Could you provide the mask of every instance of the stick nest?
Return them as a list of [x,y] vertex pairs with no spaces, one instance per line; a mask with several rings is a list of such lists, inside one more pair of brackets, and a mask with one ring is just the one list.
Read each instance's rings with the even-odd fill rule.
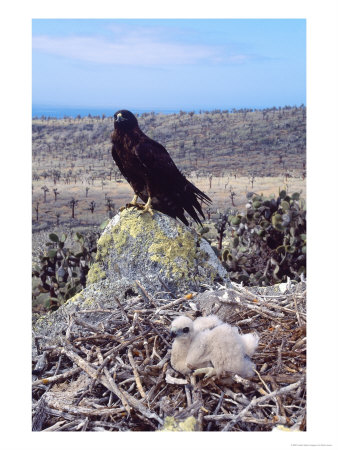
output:
[[[193,318],[205,311],[193,293],[172,301],[152,298],[143,288],[142,295],[127,299],[121,304],[115,296],[115,307],[105,309],[79,310],[69,317],[67,330],[61,340],[62,345],[39,348],[39,336],[35,336],[39,356],[33,360],[33,431],[149,431],[165,429],[184,429],[184,424],[189,423],[190,429],[205,431],[260,431],[283,430],[302,431],[306,429],[306,297],[305,282],[278,291],[264,292],[257,288],[248,289],[236,284],[230,287],[220,286],[215,292],[219,296],[218,308],[227,307],[227,322],[238,327],[242,333],[257,331],[261,339],[253,359],[257,367],[255,376],[247,380],[233,373],[225,379],[205,379],[192,376],[184,377],[170,367],[171,340],[168,333],[172,320],[179,315],[186,314]],[[90,319],[94,316],[100,318],[95,323]],[[217,313],[216,309],[206,313]]]

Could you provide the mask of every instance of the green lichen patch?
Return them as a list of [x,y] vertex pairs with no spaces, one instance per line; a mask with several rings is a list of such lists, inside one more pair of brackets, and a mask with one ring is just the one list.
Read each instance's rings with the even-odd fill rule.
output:
[[186,277],[189,273],[189,269],[192,269],[195,265],[197,254],[195,239],[191,233],[187,232],[180,234],[174,239],[169,239],[162,231],[158,229],[154,237],[153,243],[149,246],[148,251],[150,260],[159,263],[165,268],[167,273],[171,272],[172,275],[178,275],[181,277]]
[[195,417],[191,416],[180,422],[175,419],[174,417],[170,416],[169,416],[165,418],[165,419],[163,427],[160,431],[195,431],[196,427],[196,422],[197,422]]
[[123,252],[125,247],[127,243],[131,245],[134,243],[130,241],[130,237],[134,239],[138,238],[140,236],[148,238],[154,225],[154,221],[152,217],[147,213],[143,214],[140,212],[136,212],[132,210],[125,210],[121,212],[120,219],[117,224],[112,227],[110,232],[113,240],[116,251],[120,254]]
[[106,273],[101,267],[99,263],[94,263],[90,268],[90,269],[87,276],[87,285],[95,283],[107,277]]
[[86,308],[87,307],[91,307],[95,305],[96,303],[96,301],[94,297],[89,297],[84,300],[82,305]]
[[111,248],[112,237],[111,233],[109,231],[107,232],[101,236],[97,243],[97,248],[96,261],[102,261],[107,255],[108,257],[110,246]]
[[65,304],[70,303],[81,303],[82,299],[83,301],[83,295],[82,297],[81,293],[77,293],[77,294],[70,298]]

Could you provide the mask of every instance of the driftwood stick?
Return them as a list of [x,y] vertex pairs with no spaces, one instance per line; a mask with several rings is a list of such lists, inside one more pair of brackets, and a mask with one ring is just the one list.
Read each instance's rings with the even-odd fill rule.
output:
[[111,376],[107,368],[103,366],[104,363],[102,355],[100,351],[100,349],[97,349],[98,358],[101,365],[103,367],[104,373],[110,386],[110,390],[120,399],[124,407],[128,413],[128,416],[130,413],[130,408],[126,399],[124,395],[123,395]]
[[303,321],[301,320],[300,315],[298,308],[297,300],[295,295],[294,294],[293,299],[294,303],[296,312],[296,315],[298,320],[299,326],[302,326],[303,325]]
[[[239,420],[242,422],[250,423],[254,423],[260,425],[265,425],[269,426],[273,425],[273,426],[281,424],[284,425],[288,423],[285,417],[279,416],[274,416],[274,419],[270,420],[266,418],[261,419],[253,416],[244,416]],[[205,415],[204,418],[207,421],[214,421],[231,420],[235,420],[237,416],[236,416],[232,414],[222,414],[218,415],[212,414],[214,415]]]
[[70,359],[84,371],[90,376],[93,380],[98,381],[102,384],[108,389],[111,390],[111,387],[105,376],[98,371],[91,367],[91,365],[72,350],[68,348],[63,348],[63,353],[65,353],[69,359]]
[[183,385],[187,385],[188,383],[189,382],[185,379],[181,378],[177,378],[173,377],[168,373],[166,375],[165,381],[166,379],[166,383],[170,384]]
[[161,339],[165,344],[168,348],[169,347],[171,346],[161,333],[160,333],[152,323],[150,320],[145,322],[150,326],[150,327]]
[[[222,393],[215,409],[212,416],[210,416],[208,417],[217,416],[219,409],[221,408],[224,397],[224,392],[222,392]],[[207,427],[207,431],[210,431],[212,425],[210,422]],[[205,420],[207,416],[204,416]]]
[[79,325],[90,330],[100,334],[101,333],[104,331],[104,327],[102,327],[100,328],[89,323],[84,321],[78,317],[75,316],[74,318],[74,322]]
[[180,298],[175,300],[160,307],[156,309],[155,313],[153,314],[157,315],[160,311],[167,309],[171,309],[174,306],[188,300],[184,297],[182,297]]
[[155,307],[158,306],[152,297],[141,284],[138,280],[135,280],[135,283],[137,287],[138,287],[141,292],[142,296],[150,303]]
[[66,422],[66,420],[62,420],[55,423],[55,424],[41,431],[45,432],[54,431],[59,431],[60,427]]
[[234,400],[234,401],[246,406],[250,403],[247,397],[242,393],[241,392],[237,393],[234,392],[228,388],[224,388],[223,390],[225,395],[226,395]]
[[130,322],[130,320],[126,312],[121,304],[119,300],[115,295],[114,297],[113,297],[119,308],[122,314],[127,321],[129,324]]
[[138,410],[141,414],[150,419],[155,419],[159,424],[163,425],[163,420],[154,412],[152,412],[142,404],[142,403],[127,392],[122,389],[120,389],[122,393],[126,398],[128,402],[133,408]]
[[82,369],[78,367],[79,368],[74,368],[68,371],[58,375],[40,379],[33,382],[31,386],[37,386],[41,384],[46,385],[51,383],[63,381],[68,378],[79,373]]
[[83,406],[75,406],[68,403],[61,396],[54,393],[49,392],[46,396],[46,402],[49,407],[61,411],[67,412],[75,415],[76,416],[80,415],[89,416],[106,416],[119,414],[125,411],[125,408],[113,408],[101,407],[91,408]]
[[100,332],[99,334],[81,337],[79,337],[73,340],[74,343],[81,342],[83,342],[95,340],[104,340],[113,341],[119,343],[123,343],[123,341],[115,336],[112,335],[108,333],[104,333]]
[[128,358],[133,370],[134,375],[136,383],[136,385],[140,394],[142,398],[146,398],[146,395],[144,391],[136,365],[135,361],[132,355],[131,347],[129,347],[128,350]]
[[41,431],[45,420],[47,415],[46,408],[46,394],[44,394],[40,399],[37,406],[35,410],[35,413],[32,424],[32,431]]
[[65,339],[66,341],[70,341],[71,334],[71,330],[74,323],[74,315],[72,314],[71,313],[68,317],[68,325],[66,330]]
[[246,415],[248,411],[258,404],[264,401],[277,396],[277,395],[281,395],[296,389],[304,382],[304,376],[299,381],[295,383],[279,389],[259,398],[255,398],[233,419],[224,427],[222,431],[229,431],[240,419]]
[[[276,396],[276,400],[278,404],[279,408],[281,414],[286,418],[286,413],[280,397],[281,396]],[[272,382],[271,380],[272,387],[275,391],[278,390],[278,386],[276,382],[272,376]]]

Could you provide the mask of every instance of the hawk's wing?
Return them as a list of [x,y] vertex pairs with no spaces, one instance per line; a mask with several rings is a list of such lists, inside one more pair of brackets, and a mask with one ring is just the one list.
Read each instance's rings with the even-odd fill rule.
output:
[[156,186],[155,196],[161,204],[160,210],[173,217],[178,217],[187,225],[188,223],[184,215],[184,209],[197,223],[202,224],[196,212],[197,210],[204,219],[204,215],[199,200],[209,204],[212,200],[183,176],[173,161],[165,148],[160,144],[144,135],[135,148],[135,153],[144,168],[146,178],[148,178],[148,183]]
[[115,146],[113,143],[112,148],[112,152],[111,150],[112,156],[121,173],[128,182],[130,185],[130,180],[127,173],[126,172],[123,167],[123,165],[116,151]]
[[195,203],[191,197],[196,195],[198,199],[207,203],[211,203],[211,199],[185,178],[174,163],[166,149],[162,145],[144,135],[140,140],[139,144],[135,147],[135,152],[146,171],[149,177],[156,180],[159,184],[170,188],[171,192],[180,191],[181,194],[185,194],[186,200],[189,200],[196,208]]
[[165,148],[157,142],[147,137],[143,137],[135,148],[135,153],[141,163],[145,169],[149,176],[153,177],[160,181],[165,181],[165,179],[171,178],[172,183],[175,179],[175,183],[183,184],[185,179],[178,169]]

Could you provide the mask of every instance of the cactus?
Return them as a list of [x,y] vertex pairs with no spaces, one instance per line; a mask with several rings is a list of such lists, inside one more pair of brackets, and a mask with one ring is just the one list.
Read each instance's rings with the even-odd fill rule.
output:
[[45,310],[54,310],[86,286],[86,276],[89,270],[89,266],[94,260],[96,252],[96,243],[98,236],[97,232],[90,234],[86,237],[79,233],[75,233],[74,238],[81,250],[65,247],[67,235],[64,233],[60,236],[52,232],[49,236],[49,241],[45,244],[47,248],[44,254],[40,255],[40,264],[33,268],[32,274],[33,280],[33,303],[38,303],[43,301]]
[[286,281],[287,277],[298,280],[300,279],[301,274],[305,274],[306,266],[306,212],[303,200],[297,192],[290,195],[283,189],[276,198],[269,198],[249,192],[247,194],[248,201],[245,213],[241,214],[232,209],[228,209],[220,218],[215,226],[219,234],[226,243],[225,247],[221,254],[222,263],[227,270],[231,279],[249,285],[267,285],[278,282]]

